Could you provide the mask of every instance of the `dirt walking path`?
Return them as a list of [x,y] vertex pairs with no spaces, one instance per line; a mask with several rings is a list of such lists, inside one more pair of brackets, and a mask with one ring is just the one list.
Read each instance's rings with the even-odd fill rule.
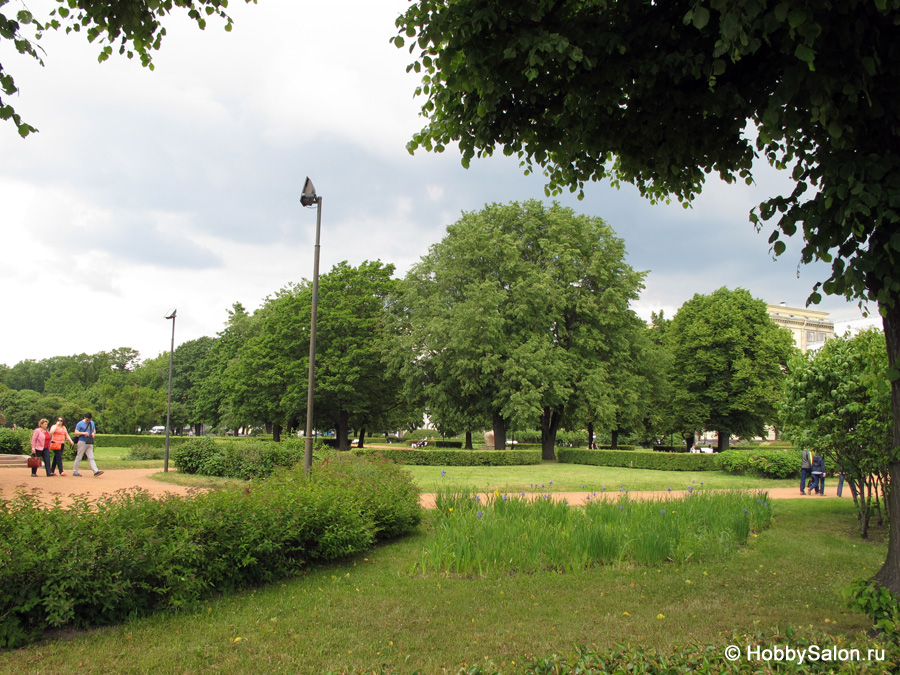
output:
[[[65,476],[47,477],[40,468],[37,477],[31,478],[29,469],[22,467],[10,468],[0,468],[0,495],[5,499],[11,498],[17,489],[37,490],[43,503],[51,503],[58,496],[62,504],[71,504],[73,495],[84,495],[94,498],[124,489],[139,488],[154,496],[161,496],[167,493],[179,495],[189,494],[197,489],[159,481],[151,478],[152,474],[160,473],[161,469],[127,469],[107,470],[97,478],[88,472],[79,477],[73,476],[69,470]],[[600,492],[560,492],[526,493],[529,499],[540,498],[546,494],[556,501],[564,500],[573,505],[582,505],[592,499],[618,499],[621,494],[617,491]],[[785,499],[796,498],[807,499],[836,498],[836,482],[826,488],[825,496],[803,496],[794,488],[777,488],[768,490],[769,499]],[[687,490],[667,491],[629,491],[629,498],[664,500],[687,495]],[[421,502],[424,508],[434,508],[435,494],[421,494]],[[843,498],[850,498],[849,489],[844,492]]]

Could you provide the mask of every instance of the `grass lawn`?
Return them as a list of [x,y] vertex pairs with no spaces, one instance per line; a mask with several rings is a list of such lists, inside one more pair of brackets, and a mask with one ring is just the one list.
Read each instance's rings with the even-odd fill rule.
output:
[[410,572],[429,538],[429,516],[416,534],[345,561],[257,589],[205,602],[189,611],[162,614],[103,629],[60,632],[31,647],[0,654],[0,673],[151,673],[361,673],[456,673],[460,666],[492,662],[505,673],[515,673],[526,656],[569,652],[576,643],[603,648],[618,642],[668,647],[695,640],[723,647],[731,643],[732,631],[749,632],[776,627],[812,627],[833,634],[858,635],[869,628],[867,617],[846,610],[838,592],[854,578],[873,574],[885,559],[886,545],[858,540],[852,500],[775,500],[775,523],[729,559],[707,564],[600,567],[568,574],[540,573],[485,579],[414,575]]
[[490,467],[482,466],[465,467],[417,466],[405,466],[423,492],[434,492],[441,488],[454,487],[487,491],[518,492],[600,491],[604,486],[607,491],[618,491],[623,484],[627,490],[651,490],[682,489],[692,485],[720,489],[724,488],[761,489],[781,487],[797,487],[799,479],[777,480],[732,475],[721,472],[685,471],[666,471],[567,464],[545,461],[539,465]]
[[[122,458],[128,455],[131,449],[130,447],[94,447],[94,458],[99,468],[104,470],[117,469],[164,468],[164,460],[147,460],[129,461]],[[68,472],[72,467],[72,460],[64,460],[64,466]],[[81,463],[86,464],[87,460],[83,457]],[[171,447],[170,450],[170,467],[172,466],[171,459]]]

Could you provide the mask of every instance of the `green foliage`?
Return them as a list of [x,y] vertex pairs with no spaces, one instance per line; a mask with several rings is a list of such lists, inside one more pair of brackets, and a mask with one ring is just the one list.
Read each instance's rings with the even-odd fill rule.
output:
[[22,429],[12,430],[12,429],[0,427],[0,454],[8,454],[17,455],[30,453],[30,444],[31,434],[28,430]]
[[665,453],[638,450],[633,451],[594,450],[559,448],[557,452],[559,462],[600,466],[621,467],[676,471],[720,471],[720,454],[687,454]]
[[666,339],[673,356],[673,380],[679,384],[673,389],[672,405],[678,431],[689,433],[696,429],[712,429],[718,431],[721,439],[731,435],[748,436],[763,435],[764,425],[776,422],[775,407],[780,394],[784,368],[795,349],[790,332],[775,325],[768,316],[765,301],[753,298],[747,290],[722,288],[709,295],[697,294],[680,308],[667,330]]
[[768,528],[773,512],[767,494],[691,492],[681,499],[640,501],[622,497],[615,501],[598,498],[577,509],[543,496],[533,501],[494,493],[483,496],[443,490],[437,494],[434,531],[424,549],[416,570],[427,573],[490,577],[547,570],[570,572],[598,565],[622,564],[659,565],[669,561],[678,564],[711,562],[729,554],[745,543],[751,532]]
[[772,450],[729,450],[719,454],[721,470],[729,473],[745,475],[758,475],[764,478],[780,479],[799,478],[801,467],[800,450]]
[[432,450],[427,448],[421,449],[404,448],[392,449],[379,448],[375,449],[364,448],[351,450],[353,454],[367,457],[380,456],[398,463],[408,465],[445,466],[494,466],[537,465],[541,463],[541,454],[539,449],[492,450],[456,450],[448,449]]
[[870,617],[876,629],[892,636],[894,640],[900,642],[900,599],[876,581],[869,579],[857,579],[849,586],[842,590],[842,596],[847,600],[850,607],[855,610],[863,613]]
[[270,476],[279,468],[289,468],[304,462],[305,444],[303,439],[286,439],[278,443],[266,440],[246,439],[219,441],[208,438],[196,438],[187,440],[175,448],[172,454],[173,463],[180,472],[201,475],[237,478],[246,480]]
[[95,505],[79,497],[71,507],[41,505],[33,495],[20,490],[12,500],[0,499],[0,629],[0,648],[16,647],[35,638],[48,628],[68,625],[79,627],[120,622],[162,608],[192,607],[201,598],[286,577],[311,564],[333,560],[365,549],[375,542],[405,534],[417,525],[420,517],[419,492],[406,473],[388,462],[341,455],[316,465],[308,478],[299,467],[248,487],[225,488],[187,497],[170,496],[157,500],[135,490],[101,498]]
[[164,448],[156,447],[146,444],[141,443],[130,447],[129,453],[121,459],[128,461],[151,460],[157,460],[164,459],[165,453]]
[[[466,213],[409,273],[395,305],[402,328],[394,345],[394,362],[412,397],[425,397],[431,413],[443,427],[458,429],[472,423],[495,430],[495,447],[503,448],[508,428],[540,428],[545,459],[552,459],[557,430],[604,408],[608,371],[620,366],[618,358],[641,323],[629,306],[641,287],[643,275],[626,264],[624,244],[602,219],[576,214],[570,209],[533,200],[524,203],[492,204],[478,212]],[[410,361],[409,353],[422,356]]]
[[886,496],[890,464],[897,459],[892,427],[891,386],[888,377],[888,359],[883,335],[874,328],[855,335],[831,339],[816,352],[797,357],[791,362],[780,409],[784,437],[799,447],[827,456],[846,476],[857,493],[865,496],[856,500],[858,518],[861,534],[866,537],[874,497]]

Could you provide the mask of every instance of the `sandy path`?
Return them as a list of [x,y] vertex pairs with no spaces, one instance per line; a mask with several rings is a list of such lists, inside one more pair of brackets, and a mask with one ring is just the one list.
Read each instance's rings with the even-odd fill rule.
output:
[[[66,476],[46,477],[40,468],[36,478],[30,478],[30,469],[22,467],[10,468],[0,468],[0,495],[7,499],[13,496],[17,488],[38,490],[42,501],[49,503],[58,495],[62,503],[71,503],[72,495],[85,495],[95,498],[105,494],[111,494],[121,489],[140,488],[157,497],[167,493],[185,495],[197,490],[151,479],[150,474],[159,473],[161,469],[129,469],[107,470],[99,478],[84,472],[81,477],[74,477],[69,470]],[[622,494],[617,491],[600,492],[571,492],[529,493],[529,498],[538,498],[547,493],[555,500],[566,500],[569,504],[582,505],[589,499],[616,499]],[[632,499],[670,499],[688,494],[686,490],[633,492],[628,493]],[[819,499],[824,497],[800,495],[798,488],[776,488],[768,491],[770,499],[802,498],[807,499]],[[422,494],[421,504],[427,508],[434,508],[434,494]],[[825,498],[836,498],[836,483],[832,483],[826,490]],[[850,499],[849,488],[844,493],[843,498]]]
[[194,489],[162,482],[149,478],[151,474],[161,472],[159,468],[107,470],[100,476],[94,477],[89,468],[80,478],[72,475],[71,470],[67,470],[65,476],[46,477],[43,468],[39,468],[37,478],[30,477],[30,469],[24,467],[0,468],[0,496],[10,499],[18,488],[38,490],[42,502],[50,503],[58,495],[63,504],[71,503],[72,495],[86,495],[92,498],[97,498],[104,494],[111,494],[121,489],[140,488],[155,496],[161,496],[167,493],[183,495],[188,494]]

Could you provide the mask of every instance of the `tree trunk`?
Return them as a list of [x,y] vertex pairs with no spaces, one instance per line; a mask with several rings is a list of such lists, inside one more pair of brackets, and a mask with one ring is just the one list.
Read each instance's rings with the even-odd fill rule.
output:
[[[898,446],[900,446],[900,378],[891,381],[891,408],[893,419],[893,450],[889,466],[890,484],[887,488],[886,505],[890,525],[887,557],[882,568],[872,577],[896,596],[900,596],[900,488],[900,458],[898,458]],[[900,299],[896,294],[892,298],[892,305],[888,307],[881,306],[889,365],[892,369],[900,367]]]
[[358,442],[357,448],[363,448],[364,446],[364,440],[366,432],[366,431],[365,427],[361,427],[359,431]]
[[560,417],[558,413],[548,408],[544,408],[541,415],[541,431],[542,453],[542,459],[547,460],[556,460],[555,449],[555,443],[558,429],[560,425]]
[[498,450],[502,450],[506,448],[506,421],[499,412],[494,412],[492,416],[494,437],[494,449]]
[[341,410],[338,419],[336,427],[337,443],[337,449],[341,451],[349,451],[349,439],[348,435],[349,427],[349,414],[346,410]]
[[281,434],[282,428],[280,424],[274,423],[272,425],[273,442],[281,442]]
[[614,428],[611,433],[611,445],[612,449],[618,449],[618,442],[619,430]]
[[717,452],[723,452],[729,449],[730,445],[730,433],[723,433],[722,431],[718,431],[718,437]]
[[587,427],[588,435],[588,448],[592,448],[594,443],[594,430],[593,423],[588,423]]
[[473,450],[472,439],[472,432],[470,431],[466,431],[465,436],[465,449]]
[[691,450],[690,449],[694,444],[695,436],[693,433],[683,438],[685,442],[687,450]]

